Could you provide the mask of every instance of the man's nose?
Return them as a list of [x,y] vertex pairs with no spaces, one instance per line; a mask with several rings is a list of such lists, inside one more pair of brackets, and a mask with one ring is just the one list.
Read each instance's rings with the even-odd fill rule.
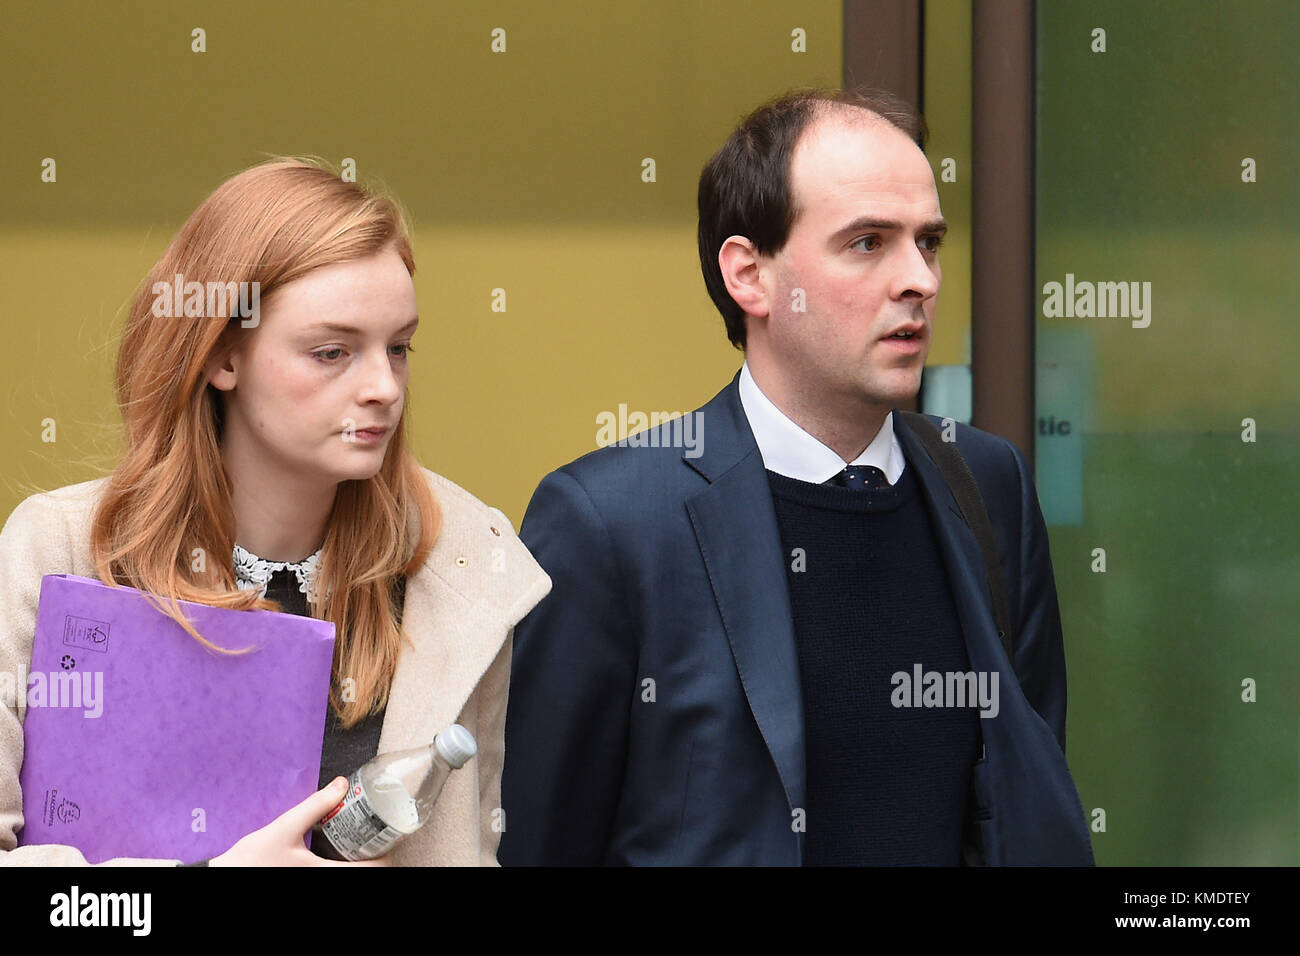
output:
[[903,258],[896,277],[895,298],[901,298],[909,295],[925,300],[937,294],[940,284],[940,279],[920,248],[912,245],[909,252],[902,253]]

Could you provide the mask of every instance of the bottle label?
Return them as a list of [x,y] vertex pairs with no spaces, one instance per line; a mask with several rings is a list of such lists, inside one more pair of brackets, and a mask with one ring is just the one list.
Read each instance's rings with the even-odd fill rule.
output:
[[381,856],[405,834],[387,824],[376,812],[364,789],[359,770],[351,775],[347,795],[319,824],[320,830],[338,852],[343,859],[351,861],[370,859]]

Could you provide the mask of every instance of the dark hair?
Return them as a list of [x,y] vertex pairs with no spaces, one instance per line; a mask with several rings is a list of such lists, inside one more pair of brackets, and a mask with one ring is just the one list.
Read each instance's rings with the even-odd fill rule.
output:
[[745,346],[744,312],[727,291],[717,259],[723,242],[732,235],[746,236],[760,253],[768,255],[781,251],[797,216],[790,183],[791,158],[799,138],[812,121],[831,111],[863,109],[888,122],[923,148],[928,131],[923,118],[911,104],[891,92],[873,89],[839,90],[805,89],[791,91],[749,113],[703,169],[698,186],[698,244],[702,272],[708,292],[724,319],[729,340],[739,349]]

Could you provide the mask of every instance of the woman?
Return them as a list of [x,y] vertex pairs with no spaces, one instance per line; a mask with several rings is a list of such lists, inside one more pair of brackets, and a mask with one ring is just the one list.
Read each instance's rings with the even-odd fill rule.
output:
[[[405,404],[412,336],[418,324],[411,249],[405,222],[395,204],[306,161],[279,159],[252,168],[223,183],[189,218],[147,278],[130,309],[117,360],[116,389],[125,428],[126,454],[111,476],[28,497],[0,531],[0,670],[18,674],[30,662],[41,575],[70,572],[154,594],[193,638],[207,644],[171,601],[177,599],[236,609],[263,608],[319,616],[336,624],[335,658],[320,782],[334,782],[377,753],[425,745],[441,727],[459,721],[476,737],[479,756],[448,779],[429,822],[378,864],[494,864],[503,818],[498,806],[513,625],[550,590],[550,582],[500,513],[418,463],[407,446]],[[15,707],[0,707],[0,864],[85,865],[77,848],[60,845],[15,846],[22,821],[21,770],[25,703],[21,689]],[[326,860],[304,847],[303,835],[340,800],[344,787],[323,789],[210,861],[210,865],[363,865]],[[118,858],[108,864],[192,864],[197,861]]]

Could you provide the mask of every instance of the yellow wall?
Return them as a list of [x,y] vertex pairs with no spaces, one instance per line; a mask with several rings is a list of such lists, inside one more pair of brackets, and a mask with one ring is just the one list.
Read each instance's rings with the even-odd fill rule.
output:
[[[794,85],[838,85],[842,73],[840,2],[656,0],[655,4],[391,3],[365,8],[335,0],[306,5],[172,3],[14,9],[0,45],[0,97],[7,135],[0,166],[6,188],[0,219],[0,316],[7,346],[0,354],[6,400],[0,431],[7,454],[0,506],[5,515],[29,491],[105,474],[119,449],[111,379],[115,339],[127,300],[167,241],[201,199],[228,175],[281,152],[356,159],[360,181],[383,185],[400,199],[414,221],[421,324],[412,361],[410,415],[417,456],[518,521],[544,473],[595,447],[599,411],[687,411],[710,398],[741,364],[704,289],[695,250],[695,191],[701,167],[745,111]],[[931,361],[965,361],[964,341],[942,324]],[[42,158],[57,160],[57,183],[40,182]],[[941,309],[962,297],[949,269]],[[506,29],[506,53],[491,53],[491,30]],[[656,159],[657,182],[641,182],[642,158]],[[491,289],[505,288],[507,312],[491,311]],[[206,53],[190,51],[195,27],[206,29]],[[791,50],[794,29],[806,30],[806,53]],[[46,418],[56,420],[56,442],[40,440]]]

